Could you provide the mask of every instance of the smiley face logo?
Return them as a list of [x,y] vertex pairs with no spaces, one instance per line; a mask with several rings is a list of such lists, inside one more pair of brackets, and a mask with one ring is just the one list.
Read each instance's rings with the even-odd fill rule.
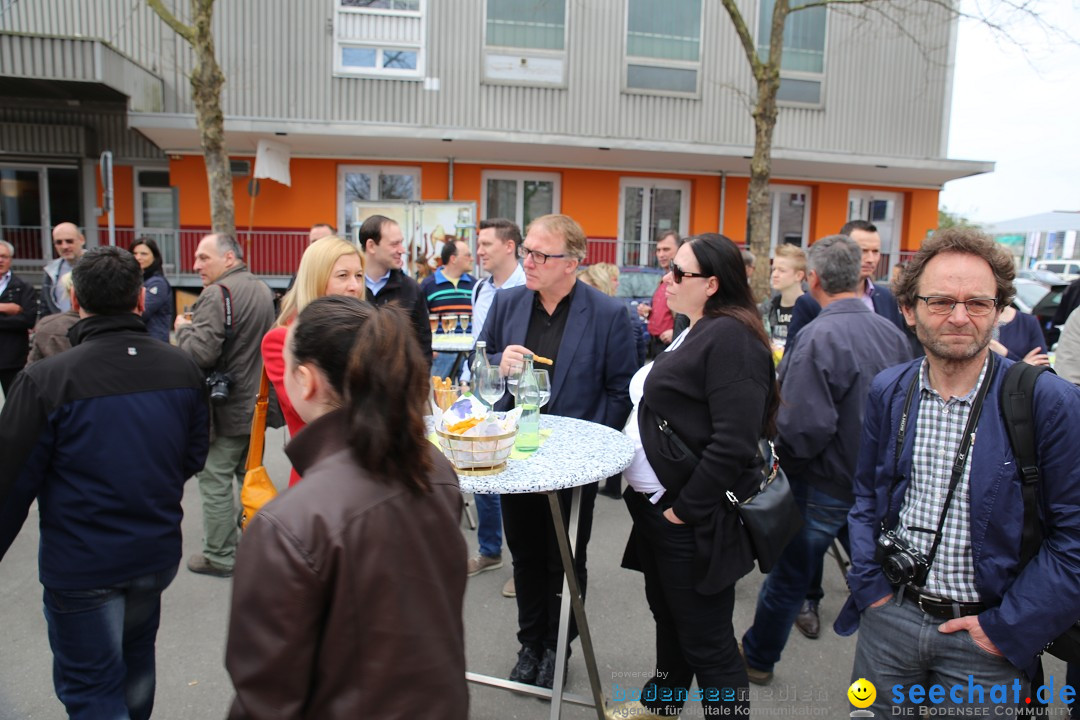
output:
[[868,707],[873,703],[876,698],[876,688],[871,682],[864,678],[860,678],[851,685],[848,690],[847,695],[851,704],[857,708],[863,709]]

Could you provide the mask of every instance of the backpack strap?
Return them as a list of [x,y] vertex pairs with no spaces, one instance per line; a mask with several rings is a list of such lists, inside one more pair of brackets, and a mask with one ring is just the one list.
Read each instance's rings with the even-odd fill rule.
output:
[[1040,481],[1040,474],[1036,454],[1034,410],[1034,390],[1038,376],[1050,368],[1017,362],[1008,369],[1003,380],[1001,400],[1005,424],[1014,456],[1021,474],[1024,519],[1023,524],[1020,557],[1020,568],[1024,567],[1036,554],[1042,541],[1042,530],[1038,514],[1037,488]]

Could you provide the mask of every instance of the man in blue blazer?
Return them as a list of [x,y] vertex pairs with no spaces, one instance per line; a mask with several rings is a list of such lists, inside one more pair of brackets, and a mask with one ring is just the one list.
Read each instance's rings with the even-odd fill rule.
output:
[[[621,429],[630,412],[629,381],[636,369],[635,337],[623,304],[576,280],[577,269],[586,252],[586,236],[578,223],[564,215],[546,215],[531,222],[520,249],[527,285],[501,291],[496,295],[480,338],[492,352],[488,358],[506,375],[520,367],[526,353],[551,359],[551,396],[545,412],[590,421]],[[514,494],[501,497],[506,540],[513,559],[521,647],[510,680],[552,688],[562,580],[561,562],[545,496],[541,494]],[[575,566],[583,594],[587,583],[586,550],[590,535],[597,483],[582,488]],[[495,406],[507,410],[513,403],[508,395]],[[563,508],[569,509],[570,491],[562,491]],[[571,641],[577,634],[571,623]]]

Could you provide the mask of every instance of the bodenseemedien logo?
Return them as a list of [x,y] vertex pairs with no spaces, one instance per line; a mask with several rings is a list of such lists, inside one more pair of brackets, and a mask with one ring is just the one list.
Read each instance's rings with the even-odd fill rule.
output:
[[871,682],[864,678],[860,678],[849,686],[847,694],[849,701],[856,709],[850,713],[850,717],[855,718],[870,717],[874,717],[873,712],[865,709],[874,703],[876,696],[876,688]]

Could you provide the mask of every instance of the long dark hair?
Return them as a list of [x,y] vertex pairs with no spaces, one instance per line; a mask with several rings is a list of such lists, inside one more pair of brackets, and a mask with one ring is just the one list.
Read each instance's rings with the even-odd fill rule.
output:
[[144,282],[156,274],[163,274],[163,257],[159,248],[155,240],[149,237],[141,237],[132,242],[129,249],[132,253],[137,246],[142,245],[146,246],[152,254],[154,259],[151,265],[143,270],[143,278]]
[[[746,271],[741,250],[733,241],[723,235],[715,233],[705,233],[690,238],[684,243],[689,245],[704,275],[718,278],[718,290],[706,300],[703,314],[707,317],[730,317],[743,324],[767,350],[771,359],[772,347],[746,276]],[[776,417],[780,400],[774,374],[762,427],[764,436],[771,438],[776,434]]]
[[326,375],[332,388],[341,396],[348,416],[350,447],[358,464],[378,479],[389,484],[400,484],[417,494],[429,491],[428,475],[432,465],[423,416],[427,395],[427,366],[414,331],[405,314],[395,305],[378,308],[356,298],[345,296],[326,296],[313,301],[298,315],[292,335],[291,352],[298,363],[311,362]]

